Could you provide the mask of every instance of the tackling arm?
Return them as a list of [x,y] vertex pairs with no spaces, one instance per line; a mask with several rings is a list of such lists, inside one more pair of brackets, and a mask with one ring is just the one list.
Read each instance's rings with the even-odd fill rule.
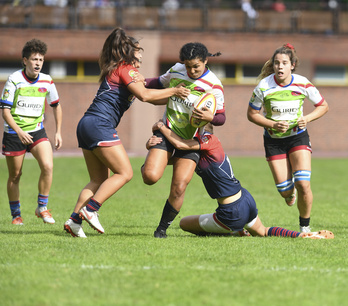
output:
[[193,139],[183,139],[176,134],[163,124],[163,122],[159,121],[153,127],[153,131],[156,130],[160,130],[161,132],[167,139],[176,149],[183,150],[200,150],[200,146],[198,141]]

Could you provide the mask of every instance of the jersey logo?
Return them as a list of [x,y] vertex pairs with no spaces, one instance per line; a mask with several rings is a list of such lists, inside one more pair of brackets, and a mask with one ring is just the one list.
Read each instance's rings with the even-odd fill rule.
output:
[[128,98],[128,101],[131,103],[133,103],[135,99],[135,96],[134,95],[130,95]]
[[9,90],[7,89],[5,89],[4,92],[2,99],[2,100],[6,100],[9,96]]
[[203,92],[204,94],[205,90],[201,87],[197,86],[195,88],[194,86],[194,91]]
[[202,142],[204,143],[208,143],[209,142],[209,138],[208,137],[204,135],[204,136],[201,137]]
[[302,94],[299,92],[293,91],[290,93],[294,96],[298,96]]
[[136,72],[134,71],[136,70],[131,70],[130,69],[129,74],[133,79]]
[[47,92],[47,89],[43,87],[42,87],[37,90],[41,93],[43,93]]

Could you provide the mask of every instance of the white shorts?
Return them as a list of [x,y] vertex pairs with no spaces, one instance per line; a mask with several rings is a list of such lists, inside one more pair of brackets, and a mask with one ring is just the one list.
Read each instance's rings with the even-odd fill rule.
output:
[[[228,233],[233,231],[223,224],[216,218],[215,213],[211,213],[213,214],[208,214],[200,215],[199,218],[199,222],[200,226],[205,232],[212,233]],[[248,223],[243,227],[248,228],[252,227],[255,223],[257,219],[257,217],[250,222]]]

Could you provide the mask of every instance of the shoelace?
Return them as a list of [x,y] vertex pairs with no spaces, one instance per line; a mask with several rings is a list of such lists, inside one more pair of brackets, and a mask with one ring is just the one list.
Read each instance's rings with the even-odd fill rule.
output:
[[45,210],[41,212],[40,215],[42,215],[44,217],[50,217],[51,219],[52,215],[50,212],[52,210]]

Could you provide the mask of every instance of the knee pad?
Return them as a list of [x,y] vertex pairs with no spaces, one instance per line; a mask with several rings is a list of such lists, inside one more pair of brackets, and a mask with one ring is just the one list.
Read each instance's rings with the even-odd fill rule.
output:
[[276,185],[278,191],[281,192],[287,191],[293,189],[294,187],[294,183],[292,179],[288,179],[290,180],[287,180],[281,183],[277,184]]
[[306,181],[310,181],[311,177],[311,171],[305,170],[300,170],[295,172],[294,171],[293,175],[295,182],[298,181],[304,180]]

